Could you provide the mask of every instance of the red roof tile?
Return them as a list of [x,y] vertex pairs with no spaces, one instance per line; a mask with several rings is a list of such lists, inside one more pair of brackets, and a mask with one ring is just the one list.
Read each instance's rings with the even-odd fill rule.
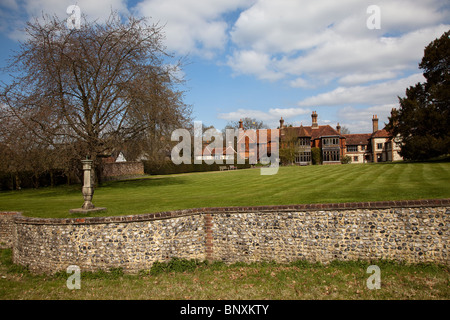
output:
[[375,132],[370,136],[373,138],[387,138],[391,137],[391,135],[387,130],[383,129],[381,130],[379,130]]
[[329,125],[323,125],[325,126],[320,126],[319,125],[317,129],[314,129],[310,126],[290,127],[286,127],[284,130],[290,131],[291,130],[295,132],[299,137],[310,137],[314,140],[324,136],[341,136],[338,132]]
[[365,145],[369,144],[369,141],[371,137],[371,134],[346,134],[342,135],[346,138],[346,145]]

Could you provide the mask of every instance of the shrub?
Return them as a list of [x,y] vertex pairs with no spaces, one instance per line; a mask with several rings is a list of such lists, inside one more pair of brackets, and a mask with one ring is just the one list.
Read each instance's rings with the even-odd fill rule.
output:
[[344,164],[348,164],[352,162],[351,157],[347,155],[341,158],[341,163]]
[[[150,161],[143,161],[144,165],[144,171],[146,174],[157,175],[163,175],[183,173],[197,172],[218,171],[220,170],[220,166],[230,166],[225,163],[227,161],[224,160],[224,164],[220,164],[214,163],[210,165],[203,162],[200,164],[184,164],[184,163],[177,165],[170,161],[166,161],[162,163],[158,163]],[[236,159],[233,164],[237,167],[237,169],[249,168],[252,166],[248,163],[242,164],[238,164]]]
[[311,147],[311,152],[312,164],[314,165],[323,163],[322,162],[322,154],[320,148],[314,147],[312,149]]

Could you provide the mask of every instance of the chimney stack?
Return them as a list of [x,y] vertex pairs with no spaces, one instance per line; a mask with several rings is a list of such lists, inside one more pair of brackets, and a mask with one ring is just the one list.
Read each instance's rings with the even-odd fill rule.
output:
[[317,111],[313,111],[311,116],[312,118],[312,129],[317,129],[318,127],[318,125],[317,120],[318,116],[316,112]]
[[283,129],[284,127],[284,120],[281,116],[280,123],[280,129]]
[[339,122],[336,127],[337,132],[340,134],[341,132],[341,125],[340,127]]
[[243,123],[242,119],[240,119],[239,124],[239,129],[243,129]]
[[373,126],[373,132],[374,134],[377,130],[378,132],[378,120],[377,115],[373,115],[373,120],[372,118]]

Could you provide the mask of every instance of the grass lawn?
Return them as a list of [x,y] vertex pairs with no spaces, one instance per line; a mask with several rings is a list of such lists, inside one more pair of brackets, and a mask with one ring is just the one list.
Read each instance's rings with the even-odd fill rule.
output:
[[170,269],[157,274],[143,273],[136,275],[126,275],[117,270],[111,272],[81,273],[80,280],[81,288],[70,290],[67,286],[67,280],[70,275],[63,272],[55,275],[32,275],[25,269],[11,263],[11,249],[2,249],[0,253],[0,300],[19,299],[30,300],[87,299],[138,300],[143,299],[154,300],[265,300],[325,300],[329,299],[362,300],[444,300],[450,299],[450,271],[448,267],[428,264],[416,265],[408,265],[385,261],[379,261],[381,289],[367,289],[367,281],[370,276],[367,272],[368,266],[374,263],[357,261],[347,262],[335,261],[327,265],[315,264],[299,261],[288,264],[266,263],[256,263],[250,264],[238,263],[228,266],[222,263],[200,264],[191,269],[174,271]]
[[[139,179],[105,183],[94,191],[93,204],[99,207],[107,207],[108,211],[101,215],[108,216],[138,214],[190,208],[236,206],[279,205],[313,203],[326,203],[395,200],[445,198],[450,198],[450,162],[437,162],[433,163],[396,163],[290,167],[281,167],[276,175],[262,176],[259,169],[250,169],[231,171],[196,173],[150,177]],[[38,217],[75,217],[69,213],[69,209],[82,207],[81,185],[5,192],[0,192],[0,211],[22,211],[24,215]]]

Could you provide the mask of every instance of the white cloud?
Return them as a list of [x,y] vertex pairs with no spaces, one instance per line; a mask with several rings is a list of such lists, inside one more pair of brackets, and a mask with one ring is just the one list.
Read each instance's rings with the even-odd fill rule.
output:
[[395,78],[398,75],[394,72],[390,71],[383,71],[385,72],[365,73],[355,73],[344,76],[340,78],[339,83],[343,85],[355,85],[369,82],[373,81],[389,79]]
[[367,7],[372,4],[372,1],[351,0],[329,0],[305,1],[279,0],[275,1],[259,0],[253,6],[242,12],[231,32],[232,39],[240,48],[272,53],[288,53],[293,51],[306,50],[330,41],[337,35],[346,39],[375,38],[387,32],[399,32],[406,33],[419,29],[433,26],[446,19],[448,11],[437,10],[444,5],[445,0],[378,0],[376,4],[380,7],[382,28],[378,33],[367,29],[366,21],[369,16],[366,11]]
[[341,36],[336,36],[331,40],[296,58],[284,57],[277,62],[277,68],[286,74],[300,75],[305,74],[311,76],[327,76],[331,75],[337,78],[344,77],[354,73],[365,74],[375,74],[379,75],[408,70],[417,69],[418,63],[421,59],[423,55],[423,51],[426,45],[450,28],[450,25],[441,25],[411,32],[400,37],[381,37],[377,39],[370,38],[354,39],[348,39]]
[[306,80],[302,78],[297,78],[295,79],[290,81],[289,83],[291,87],[298,88],[312,88],[315,86]]
[[370,105],[395,103],[398,96],[404,96],[406,88],[419,82],[423,82],[425,79],[421,73],[417,73],[405,78],[398,79],[366,86],[340,87],[328,92],[304,99],[297,104],[300,106],[332,106],[350,104],[361,104]]
[[152,17],[155,21],[159,21],[164,26],[164,31],[166,35],[166,44],[169,50],[182,54],[188,53],[201,55],[207,58],[211,58],[216,50],[223,50],[225,45],[228,40],[228,25],[223,16],[226,13],[234,11],[250,4],[253,0],[219,0],[215,1],[205,0],[143,0],[137,4],[133,11],[139,15]]
[[398,104],[392,103],[394,104],[377,105],[362,109],[359,109],[352,106],[346,106],[340,109],[337,113],[340,118],[350,121],[370,120],[373,115],[377,115],[379,119],[381,118],[385,118],[389,115],[392,108],[398,108]]
[[[366,21],[369,16],[366,11],[371,2],[358,0],[347,0],[341,1],[327,0],[302,2],[289,0],[269,1],[259,0],[251,7],[242,12],[231,31],[231,38],[237,48],[228,64],[234,72],[253,75],[260,79],[279,79],[291,77],[290,86],[305,88],[305,82],[301,80],[307,76],[312,82],[336,79],[343,85],[354,85],[379,80],[390,79],[407,71],[416,70],[425,46],[450,28],[449,20],[450,10],[442,8],[445,0],[402,0],[376,1],[381,11],[381,30],[371,30],[367,28]],[[249,51],[258,58],[258,67],[242,68],[248,65]]]
[[126,0],[100,0],[96,1],[88,0],[76,0],[78,1],[68,0],[63,1],[57,0],[25,0],[23,3],[23,7],[30,16],[34,15],[39,17],[43,11],[44,14],[56,15],[61,18],[69,17],[66,11],[68,6],[76,4],[80,9],[81,13],[86,15],[90,20],[94,20],[98,19],[100,21],[106,20],[110,15],[111,9],[116,10],[120,13],[127,13],[128,11],[126,4]]
[[30,21],[34,18],[40,19],[42,16],[47,14],[51,16],[55,15],[62,20],[70,17],[66,12],[68,6],[76,4],[80,8],[81,14],[86,16],[89,21],[96,20],[100,22],[105,21],[110,15],[112,9],[122,14],[127,14],[128,10],[126,4],[126,0],[100,0],[96,1],[88,0],[79,0],[75,1],[69,0],[62,1],[58,0],[9,0],[8,5],[9,11],[0,14],[1,19],[0,26],[0,30],[8,35],[9,38],[16,40],[26,40],[26,34],[22,31],[25,26],[26,21]]
[[264,121],[268,124],[276,124],[282,116],[284,120],[285,119],[293,118],[300,115],[304,115],[310,113],[310,109],[300,108],[272,108],[267,111],[256,110],[250,109],[240,109],[227,113],[222,113],[218,115],[218,118],[230,121],[236,121],[245,117],[254,118],[260,121]]
[[340,121],[340,125],[348,128],[351,133],[372,133],[372,120],[373,114],[377,116],[379,120],[379,129],[383,129],[384,124],[388,122],[388,118],[393,107],[394,108],[398,108],[398,104],[391,104],[377,105],[366,108],[356,108],[352,106],[346,106],[338,110],[337,115]]
[[227,64],[233,69],[235,74],[248,74],[253,75],[262,80],[268,80],[272,81],[281,79],[283,75],[275,70],[271,70],[270,66],[274,67],[270,60],[270,56],[267,54],[261,53],[251,50],[244,50],[233,53],[233,55],[228,57]]
[[307,49],[313,47],[329,40],[331,35],[330,30],[326,27],[332,24],[337,20],[343,19],[347,13],[349,3],[358,4],[354,1],[345,0],[337,1],[296,1],[286,0],[268,1],[262,0],[256,2],[253,6],[241,13],[231,32],[232,40],[239,46],[246,49],[250,48],[257,51],[272,53],[277,53],[281,52],[286,53],[294,51]]

